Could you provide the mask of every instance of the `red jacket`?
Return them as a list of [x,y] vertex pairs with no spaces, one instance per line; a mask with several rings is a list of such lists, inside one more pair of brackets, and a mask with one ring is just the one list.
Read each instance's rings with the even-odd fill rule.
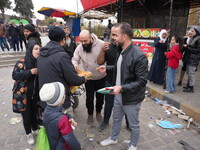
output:
[[168,60],[168,66],[172,68],[177,69],[179,65],[179,60],[182,59],[182,54],[180,50],[180,46],[178,45],[174,45],[169,52],[165,53],[166,57]]

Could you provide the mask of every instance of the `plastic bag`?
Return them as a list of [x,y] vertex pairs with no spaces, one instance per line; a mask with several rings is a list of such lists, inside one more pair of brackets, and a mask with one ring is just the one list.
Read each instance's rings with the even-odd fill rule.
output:
[[48,139],[46,132],[46,130],[44,126],[41,128],[40,128],[37,139],[36,146],[36,150],[50,150],[50,147]]

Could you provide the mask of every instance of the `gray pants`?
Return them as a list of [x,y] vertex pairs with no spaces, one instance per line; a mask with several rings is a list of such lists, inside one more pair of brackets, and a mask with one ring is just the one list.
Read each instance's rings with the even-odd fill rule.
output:
[[195,71],[197,67],[193,66],[192,66],[188,64],[187,67],[187,72],[189,84],[189,86],[194,86],[195,84]]
[[137,143],[139,138],[139,134],[140,130],[138,117],[139,115],[139,111],[141,106],[141,102],[137,104],[131,105],[123,105],[122,102],[122,98],[121,93],[120,95],[116,95],[114,101],[113,118],[113,122],[111,138],[112,140],[116,140],[118,137],[120,133],[122,120],[124,115],[126,114],[128,119],[130,130],[131,128],[131,140],[130,144],[134,146],[137,146]]

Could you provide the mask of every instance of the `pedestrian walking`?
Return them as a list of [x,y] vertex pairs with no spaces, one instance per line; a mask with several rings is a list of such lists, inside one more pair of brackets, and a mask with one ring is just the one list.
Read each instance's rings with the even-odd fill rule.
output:
[[33,144],[36,142],[35,141],[32,135],[37,133],[38,126],[37,121],[37,103],[40,101],[39,96],[39,89],[38,78],[37,59],[39,55],[39,51],[41,46],[36,44],[30,52],[26,55],[24,59],[20,59],[16,64],[13,70],[12,77],[15,81],[15,83],[13,89],[13,102],[12,100],[13,107],[13,111],[19,113],[21,113],[23,120],[23,125],[27,136],[27,140],[29,144]]
[[47,103],[47,107],[45,108],[44,115],[44,123],[46,130],[51,150],[81,150],[80,144],[77,139],[73,133],[73,131],[72,127],[74,127],[78,125],[70,114],[63,114],[62,111],[62,104],[64,103],[66,94],[65,93],[65,88],[63,84],[59,82],[53,82],[51,83],[47,83],[43,85],[40,91],[40,96],[41,100]]
[[98,55],[102,48],[104,43],[102,40],[98,39],[96,35],[92,33],[92,34],[87,30],[82,30],[79,36],[81,44],[77,47],[74,53],[72,60],[72,62],[76,70],[78,71],[79,69],[78,65],[82,62],[84,70],[87,71],[91,72],[92,74],[91,80],[89,80],[85,83],[86,93],[86,104],[88,115],[87,121],[88,125],[93,123],[94,103],[94,94],[96,94],[96,117],[97,121],[101,123],[102,121],[102,117],[101,112],[103,105],[104,99],[104,95],[96,92],[99,89],[105,87],[105,83],[106,77],[105,79],[106,74],[101,74],[95,69],[101,66],[97,63],[97,59]]
[[178,68],[179,64],[179,59],[180,61],[182,57],[182,53],[180,49],[181,41],[180,37],[176,36],[172,36],[170,44],[170,51],[165,53],[165,55],[168,60],[168,64],[166,76],[166,88],[165,92],[168,93],[175,93],[176,91],[175,85],[176,75],[176,69]]
[[9,36],[11,40],[13,48],[13,49],[16,53],[16,48],[19,53],[19,30],[17,26],[16,27],[15,22],[12,22],[11,26],[9,28]]
[[6,27],[2,24],[4,23],[0,22],[0,45],[3,53],[4,51],[4,45],[6,47],[8,51],[10,50],[7,43],[6,39],[5,35],[6,37]]
[[85,77],[79,77],[73,65],[72,64],[70,56],[68,54],[63,47],[66,43],[66,36],[64,30],[59,27],[52,27],[49,31],[48,38],[49,36],[50,42],[48,42],[46,46],[42,47],[40,51],[40,55],[38,59],[39,80],[39,84],[40,88],[46,83],[57,82],[61,82],[65,87],[66,98],[65,102],[63,106],[65,110],[68,109],[71,105],[69,88],[74,85],[77,86],[81,85],[86,82],[86,81]]
[[[128,119],[129,125],[131,132],[129,150],[137,150],[137,144],[139,136],[140,129],[139,124],[139,112],[141,103],[145,97],[145,89],[147,81],[148,67],[148,61],[145,55],[137,47],[133,45],[131,38],[133,33],[132,28],[128,23],[121,23],[117,24],[113,26],[114,28],[111,33],[115,42],[117,46],[121,46],[122,48],[121,52],[118,55],[117,60],[115,64],[114,71],[114,80],[115,86],[113,86],[113,91],[114,92],[110,93],[115,95],[114,103],[113,116],[113,123],[111,136],[107,139],[106,139],[99,143],[103,146],[107,146],[112,144],[116,144],[118,142],[117,139],[119,135],[121,128],[121,124],[124,114],[126,114]],[[107,67],[101,66],[99,70],[101,72],[105,72]]]
[[163,29],[164,30],[161,30],[159,37],[155,39],[154,43],[155,47],[155,51],[154,53],[152,62],[149,73],[148,74],[148,80],[151,82],[161,85],[163,85],[164,81],[165,72],[166,58],[164,53],[167,52],[167,31]]

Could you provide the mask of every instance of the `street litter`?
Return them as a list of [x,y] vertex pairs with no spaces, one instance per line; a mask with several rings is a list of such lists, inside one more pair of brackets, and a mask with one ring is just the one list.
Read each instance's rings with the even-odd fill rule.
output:
[[5,105],[5,102],[2,102],[3,105]]
[[89,141],[93,141],[94,139],[93,138],[89,138]]
[[130,142],[130,140],[124,140],[123,143],[125,143],[129,144]]
[[153,124],[148,124],[149,128],[152,128],[153,126]]
[[182,128],[184,127],[180,124],[176,124],[172,123],[169,121],[163,120],[159,120],[155,119],[156,124],[161,127],[167,129],[173,129],[178,128]]
[[15,124],[21,122],[22,118],[18,117],[15,117],[11,118],[8,122],[11,124]]
[[177,135],[176,134],[180,133],[180,130],[172,129],[168,131],[173,135]]
[[9,114],[5,114],[4,117],[7,117],[8,115]]
[[158,98],[155,97],[154,99],[156,104],[164,105],[167,104],[167,101],[163,101],[158,99]]
[[194,148],[189,145],[189,144],[182,140],[180,140],[179,143],[183,145],[184,150],[196,150]]
[[6,89],[7,88],[4,88],[0,91],[4,92]]
[[189,116],[178,114],[178,118],[185,120],[188,120],[189,118]]
[[190,127],[190,125],[193,120],[193,118],[191,118],[188,120],[187,129],[191,128]]

